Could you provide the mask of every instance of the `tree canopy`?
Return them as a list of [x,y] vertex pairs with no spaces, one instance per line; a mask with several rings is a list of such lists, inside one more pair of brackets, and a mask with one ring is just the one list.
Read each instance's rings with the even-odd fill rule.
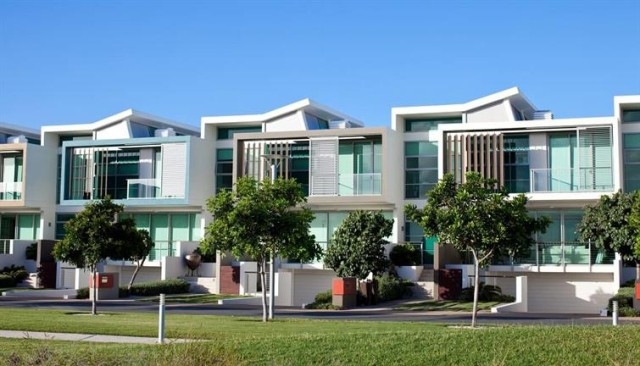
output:
[[[259,182],[250,177],[242,177],[236,183],[233,190],[224,190],[207,200],[207,210],[213,214],[213,220],[206,228],[205,237],[201,245],[203,253],[213,253],[217,250],[228,251],[238,258],[247,257],[257,261],[263,289],[266,289],[265,267],[268,259],[278,256],[305,261],[310,261],[320,257],[322,252],[313,235],[309,234],[309,229],[314,216],[310,209],[303,206],[306,202],[301,186],[294,180],[276,179],[273,183],[267,180]],[[263,320],[267,321],[266,292],[263,290]]]
[[405,212],[407,218],[422,226],[425,236],[437,236],[439,245],[449,244],[461,252],[469,252],[473,255],[475,272],[474,281],[474,300],[472,326],[475,326],[476,320],[479,280],[479,268],[496,256],[516,258],[527,252],[534,243],[533,234],[539,231],[544,231],[549,224],[548,217],[534,218],[529,216],[526,206],[527,198],[522,194],[510,198],[507,191],[493,180],[484,178],[475,172],[467,172],[464,183],[458,184],[451,174],[446,174],[428,194],[427,204],[420,210],[414,205],[406,205]]
[[[113,203],[109,197],[101,200],[88,202],[82,211],[65,224],[65,236],[54,246],[53,253],[56,259],[70,263],[79,268],[87,268],[92,274],[92,278],[95,280],[97,265],[106,258],[131,260],[134,255],[141,254],[136,251],[139,246],[139,241],[145,241],[145,245],[150,245],[147,231],[138,231],[135,227],[135,222],[131,219],[125,219],[116,222],[117,215],[123,211],[123,206]],[[96,304],[95,285],[92,304],[92,315],[97,313]]]
[[381,212],[363,211],[359,210],[350,212],[343,222],[336,230],[331,241],[324,258],[325,265],[335,271],[339,277],[355,277],[363,280],[371,272],[375,275],[379,275],[388,268],[389,262],[384,251],[384,245],[388,243],[384,238],[391,236],[394,219],[386,219]]
[[602,195],[597,203],[586,206],[583,217],[577,228],[581,240],[585,242],[590,241],[597,248],[614,251],[620,254],[621,258],[626,261],[632,261],[636,263],[636,278],[640,280],[640,251],[637,245],[640,232],[640,203],[637,194],[618,192],[612,195]]

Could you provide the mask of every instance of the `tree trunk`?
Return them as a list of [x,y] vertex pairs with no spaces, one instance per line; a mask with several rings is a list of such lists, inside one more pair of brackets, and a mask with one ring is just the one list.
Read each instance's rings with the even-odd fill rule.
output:
[[267,316],[268,312],[267,307],[267,298],[266,277],[265,272],[266,260],[263,258],[258,264],[260,268],[259,269],[260,277],[262,288],[262,298],[263,316],[262,318],[263,322],[267,322],[268,320]]
[[92,290],[93,294],[92,299],[92,315],[97,315],[97,287],[99,282],[97,278],[96,279],[97,275],[96,269],[95,267],[91,269],[93,286]]
[[474,249],[472,252],[474,259],[474,297],[473,301],[472,320],[471,326],[473,329],[476,325],[477,309],[478,305],[479,289],[479,263],[478,259],[477,254]]
[[141,261],[140,260],[136,261],[137,266],[136,267],[128,285],[128,290],[130,291],[132,286],[139,271],[143,265],[145,261],[146,257],[143,257]]

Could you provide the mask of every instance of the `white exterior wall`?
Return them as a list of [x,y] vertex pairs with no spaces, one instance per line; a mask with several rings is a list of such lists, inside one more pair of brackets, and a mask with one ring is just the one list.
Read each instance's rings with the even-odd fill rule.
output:
[[336,277],[335,273],[331,270],[292,270],[292,279],[293,297],[290,306],[300,306],[304,304],[312,303],[318,293],[327,291],[332,288],[332,279]]
[[56,190],[57,162],[57,156],[56,149],[29,144],[27,144],[25,149],[24,180],[25,184],[24,197],[25,207],[31,212],[35,211],[40,214],[40,233],[38,239],[55,239],[55,233]]
[[265,123],[266,132],[276,132],[297,131],[301,131],[306,130],[306,125],[303,112],[301,111],[296,111],[298,112],[272,120]]
[[203,140],[192,138],[190,142],[190,151],[188,151],[188,172],[189,176],[188,199],[189,204],[204,207],[206,200],[214,194],[215,178],[215,161],[216,153],[214,144]]
[[[516,273],[512,275],[523,275],[528,277],[528,311],[534,313],[566,313],[597,314],[603,308],[607,306],[608,299],[617,292],[619,285],[614,282],[614,273]],[[486,283],[500,286],[505,294],[516,296],[516,286],[515,278],[505,277],[501,278],[487,278]],[[488,273],[492,275],[504,275],[504,273]]]
[[510,104],[507,99],[503,101],[498,103],[480,108],[466,113],[466,123],[482,123],[487,122],[510,121],[514,121],[513,111]]
[[99,130],[95,132],[95,140],[118,139],[122,139],[131,138],[128,120],[123,120],[123,121],[116,123]]

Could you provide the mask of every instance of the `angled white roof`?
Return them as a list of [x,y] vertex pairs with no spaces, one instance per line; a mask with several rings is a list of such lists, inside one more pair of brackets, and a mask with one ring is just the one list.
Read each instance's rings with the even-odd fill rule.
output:
[[11,135],[23,135],[26,137],[39,140],[40,138],[40,132],[34,129],[29,128],[12,124],[0,122],[0,133],[5,133]]
[[207,124],[247,123],[260,123],[269,121],[295,112],[301,110],[311,113],[319,117],[329,120],[347,120],[358,126],[363,127],[364,123],[352,117],[328,107],[315,102],[307,98],[261,114],[241,115],[213,116],[206,116],[202,117],[201,122],[202,129]]
[[523,95],[517,87],[513,87],[508,89],[461,104],[435,105],[419,106],[397,107],[392,108],[392,114],[397,115],[410,115],[433,114],[461,113],[470,111],[507,99],[511,101],[514,106],[520,109],[534,111],[536,110],[535,106]]
[[126,119],[159,128],[172,128],[178,132],[193,135],[199,135],[200,131],[194,127],[178,123],[171,120],[149,114],[131,109],[129,109],[107,117],[92,123],[80,124],[51,125],[47,126],[42,126],[42,134],[50,132],[66,134],[77,133],[84,133],[96,131],[108,126]]

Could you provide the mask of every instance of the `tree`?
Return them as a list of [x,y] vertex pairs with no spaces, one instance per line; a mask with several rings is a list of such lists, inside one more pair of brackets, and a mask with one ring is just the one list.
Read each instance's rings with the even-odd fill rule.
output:
[[129,260],[136,263],[136,267],[133,273],[127,288],[130,290],[140,270],[143,266],[146,259],[149,255],[155,244],[152,240],[148,231],[143,229],[137,229],[134,219],[129,218],[125,218],[114,224],[113,236],[114,244],[109,256],[113,260]]
[[257,262],[262,286],[263,321],[267,321],[267,306],[265,269],[268,259],[278,256],[306,261],[318,258],[322,252],[313,235],[309,235],[309,228],[314,216],[310,209],[302,205],[307,202],[300,185],[294,180],[257,181],[249,176],[238,179],[233,191],[225,190],[208,199],[207,206],[214,219],[206,228],[205,237],[201,245],[204,254],[211,253],[216,250],[229,251],[236,257],[249,257]]
[[540,231],[544,231],[549,224],[548,218],[544,217],[536,219],[529,216],[526,206],[527,198],[522,194],[510,198],[507,191],[493,180],[484,178],[475,172],[467,172],[465,183],[457,184],[451,174],[446,174],[428,194],[428,199],[424,208],[419,209],[414,205],[407,205],[405,211],[406,217],[422,226],[425,236],[437,236],[439,245],[449,244],[458,250],[471,253],[474,261],[474,298],[472,320],[472,328],[476,325],[480,267],[496,256],[504,256],[515,257],[524,252],[523,248],[529,248],[534,244],[533,233]]
[[388,243],[384,238],[391,235],[394,220],[385,218],[381,212],[363,211],[351,211],[343,222],[336,230],[324,258],[325,265],[335,271],[339,277],[355,277],[359,279],[366,278],[371,271],[374,275],[379,275],[388,268],[389,262],[384,252],[384,245]]
[[[99,201],[93,201],[86,204],[83,210],[65,224],[65,237],[54,246],[53,253],[57,260],[68,262],[79,268],[88,268],[95,282],[96,276],[96,270],[98,263],[120,251],[122,247],[120,239],[124,237],[118,231],[121,225],[117,224],[115,216],[124,210],[122,205],[114,204],[108,197]],[[93,286],[92,314],[97,315],[96,300],[96,286]]]
[[640,232],[640,201],[635,194],[619,192],[612,195],[602,195],[597,203],[586,206],[583,217],[577,228],[581,241],[590,241],[596,248],[614,251],[620,254],[623,260],[636,262],[636,280],[640,280],[640,254],[636,245]]

